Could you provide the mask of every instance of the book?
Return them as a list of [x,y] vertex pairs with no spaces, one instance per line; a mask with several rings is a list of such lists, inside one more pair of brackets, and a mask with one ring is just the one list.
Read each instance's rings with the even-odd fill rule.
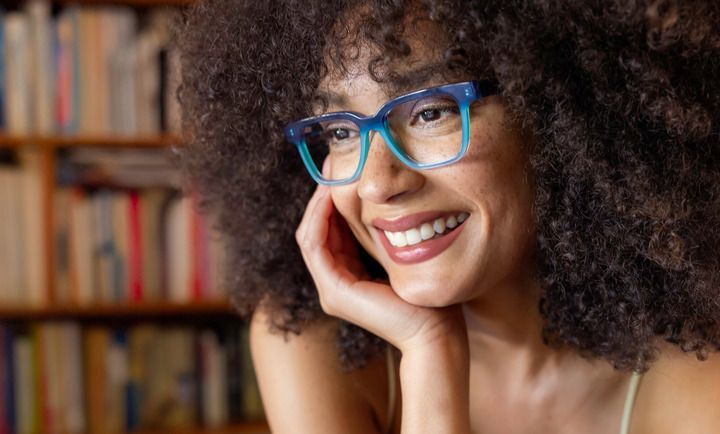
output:
[[12,339],[10,328],[4,325],[0,325],[0,434],[11,434],[14,430],[12,423],[12,414],[13,410],[12,405],[13,401],[12,382],[13,384],[12,357],[10,350]]
[[31,45],[30,36],[30,25],[27,15],[19,11],[5,12],[4,19],[4,51],[5,57],[3,63],[5,67],[5,131],[9,134],[27,134],[32,131],[31,103],[33,94],[29,74],[31,64],[30,49]]
[[0,128],[10,135],[89,134],[121,134],[125,135],[156,134],[179,126],[179,112],[177,102],[166,96],[167,83],[177,83],[178,72],[179,64],[165,59],[169,44],[169,11],[162,9],[147,11],[141,26],[137,11],[132,8],[115,5],[100,5],[90,8],[70,4],[52,15],[51,4],[48,0],[29,0],[18,9],[1,14],[0,37],[1,45],[0,78],[4,78],[0,87]]
[[56,130],[53,112],[54,85],[55,63],[52,54],[53,39],[52,34],[50,3],[44,0],[29,0],[25,5],[24,11],[28,19],[30,46],[29,66],[31,95],[30,108],[32,115],[32,131],[38,134],[50,134]]
[[0,229],[0,301],[5,305],[42,307],[48,300],[45,269],[46,251],[42,221],[43,211],[42,203],[43,187],[41,183],[42,171],[39,152],[31,148],[26,148],[17,152],[3,163],[0,160],[0,201],[4,206],[0,208],[0,221],[4,222]]
[[210,428],[257,419],[259,413],[253,413],[246,396],[250,381],[242,364],[246,351],[243,334],[247,327],[240,321],[199,328],[169,323],[162,325],[147,323],[111,326],[100,324],[83,325],[75,321],[31,322],[23,327],[0,325],[0,433],[24,432],[59,433],[121,433],[143,430],[173,432],[199,426]]
[[45,235],[43,221],[44,210],[43,203],[44,188],[42,184],[42,155],[38,149],[30,148],[25,148],[17,152],[21,168],[20,175],[20,208],[21,222],[17,227],[21,228],[22,249],[18,251],[18,257],[22,253],[21,259],[23,263],[22,271],[23,281],[22,288],[24,304],[38,308],[47,305],[49,301],[48,286],[46,267],[46,247],[44,237]]
[[90,326],[84,330],[83,361],[85,368],[85,389],[84,393],[87,398],[86,416],[88,432],[92,434],[106,433],[106,424],[108,415],[107,396],[109,387],[107,378],[108,354],[111,338],[109,329],[101,326]]
[[95,274],[94,259],[94,244],[92,236],[95,231],[94,226],[93,211],[87,192],[79,187],[73,187],[70,192],[69,211],[69,264],[70,288],[69,301],[74,304],[87,305],[99,299],[97,291],[98,287]]
[[111,330],[109,342],[107,349],[106,368],[106,377],[107,385],[105,397],[106,409],[103,432],[108,434],[115,433],[123,433],[127,431],[127,400],[126,393],[129,380],[129,348],[126,330],[121,329]]
[[22,238],[23,219],[20,192],[22,188],[22,174],[21,167],[15,163],[0,164],[0,200],[4,206],[0,207],[0,219],[3,223],[0,227],[0,302],[4,305],[20,305],[23,298],[23,278],[22,274],[23,266],[22,262],[24,245]]
[[39,431],[38,398],[38,382],[36,369],[37,357],[36,342],[30,331],[26,330],[15,336],[12,348],[15,384],[13,390],[14,394],[13,398],[15,414],[16,431],[20,433],[30,433]]
[[0,130],[6,129],[5,122],[5,106],[6,84],[6,76],[5,71],[6,67],[5,62],[5,44],[6,46],[5,37],[5,13],[4,8],[0,5]]

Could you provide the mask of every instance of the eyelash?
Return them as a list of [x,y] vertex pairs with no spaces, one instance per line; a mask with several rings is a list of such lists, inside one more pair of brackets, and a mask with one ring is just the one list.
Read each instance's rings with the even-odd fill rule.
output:
[[418,109],[414,108],[410,116],[411,123],[409,124],[414,125],[416,122],[418,117],[422,115],[423,112],[431,110],[437,110],[442,113],[449,112],[455,113],[459,113],[459,110],[452,104],[448,103],[443,105],[441,103],[437,103],[434,105],[429,105]]

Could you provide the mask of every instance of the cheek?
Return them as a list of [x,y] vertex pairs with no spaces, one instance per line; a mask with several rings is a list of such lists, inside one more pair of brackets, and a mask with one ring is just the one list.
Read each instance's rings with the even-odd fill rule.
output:
[[340,186],[331,188],[331,197],[334,205],[339,214],[343,217],[348,224],[355,237],[362,242],[363,238],[364,226],[361,219],[361,205],[356,190],[353,186]]
[[353,220],[353,216],[357,214],[356,208],[359,206],[355,203],[358,202],[353,198],[354,192],[347,186],[340,186],[331,188],[330,192],[332,201],[337,211],[349,222]]

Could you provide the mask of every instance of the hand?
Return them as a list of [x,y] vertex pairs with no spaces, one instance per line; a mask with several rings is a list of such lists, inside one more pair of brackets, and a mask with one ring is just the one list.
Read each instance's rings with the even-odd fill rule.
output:
[[400,298],[386,282],[371,281],[358,257],[356,243],[346,223],[334,207],[328,187],[320,185],[310,200],[301,223],[296,232],[296,238],[305,262],[317,287],[322,308],[327,313],[353,323],[377,335],[398,348],[404,353],[414,348],[424,348],[437,344],[446,344],[448,339],[467,345],[465,323],[460,305],[438,308],[430,308],[413,305]]

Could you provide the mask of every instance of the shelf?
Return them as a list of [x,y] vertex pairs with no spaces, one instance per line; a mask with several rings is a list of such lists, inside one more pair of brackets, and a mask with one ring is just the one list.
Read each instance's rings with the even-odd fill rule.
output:
[[33,145],[46,148],[65,148],[90,146],[99,147],[118,147],[122,148],[133,147],[161,148],[173,145],[179,145],[181,142],[180,138],[174,135],[167,134],[155,135],[126,136],[110,135],[85,135],[63,136],[11,136],[0,134],[0,148],[14,148]]
[[0,320],[37,320],[60,319],[127,319],[148,317],[157,318],[200,317],[232,317],[238,315],[229,301],[203,301],[189,304],[178,304],[163,302],[152,302],[117,304],[108,304],[81,306],[54,306],[39,308],[17,307],[10,307],[4,306],[0,308]]
[[104,5],[117,5],[135,7],[142,7],[185,6],[191,5],[195,0],[51,0],[51,3],[61,5],[79,5],[83,6]]
[[[212,428],[199,428],[192,430],[173,431],[172,434],[269,434],[270,430],[266,422],[262,421],[256,422],[249,422],[231,425],[226,427]],[[137,431],[132,434],[167,434],[163,431]]]

